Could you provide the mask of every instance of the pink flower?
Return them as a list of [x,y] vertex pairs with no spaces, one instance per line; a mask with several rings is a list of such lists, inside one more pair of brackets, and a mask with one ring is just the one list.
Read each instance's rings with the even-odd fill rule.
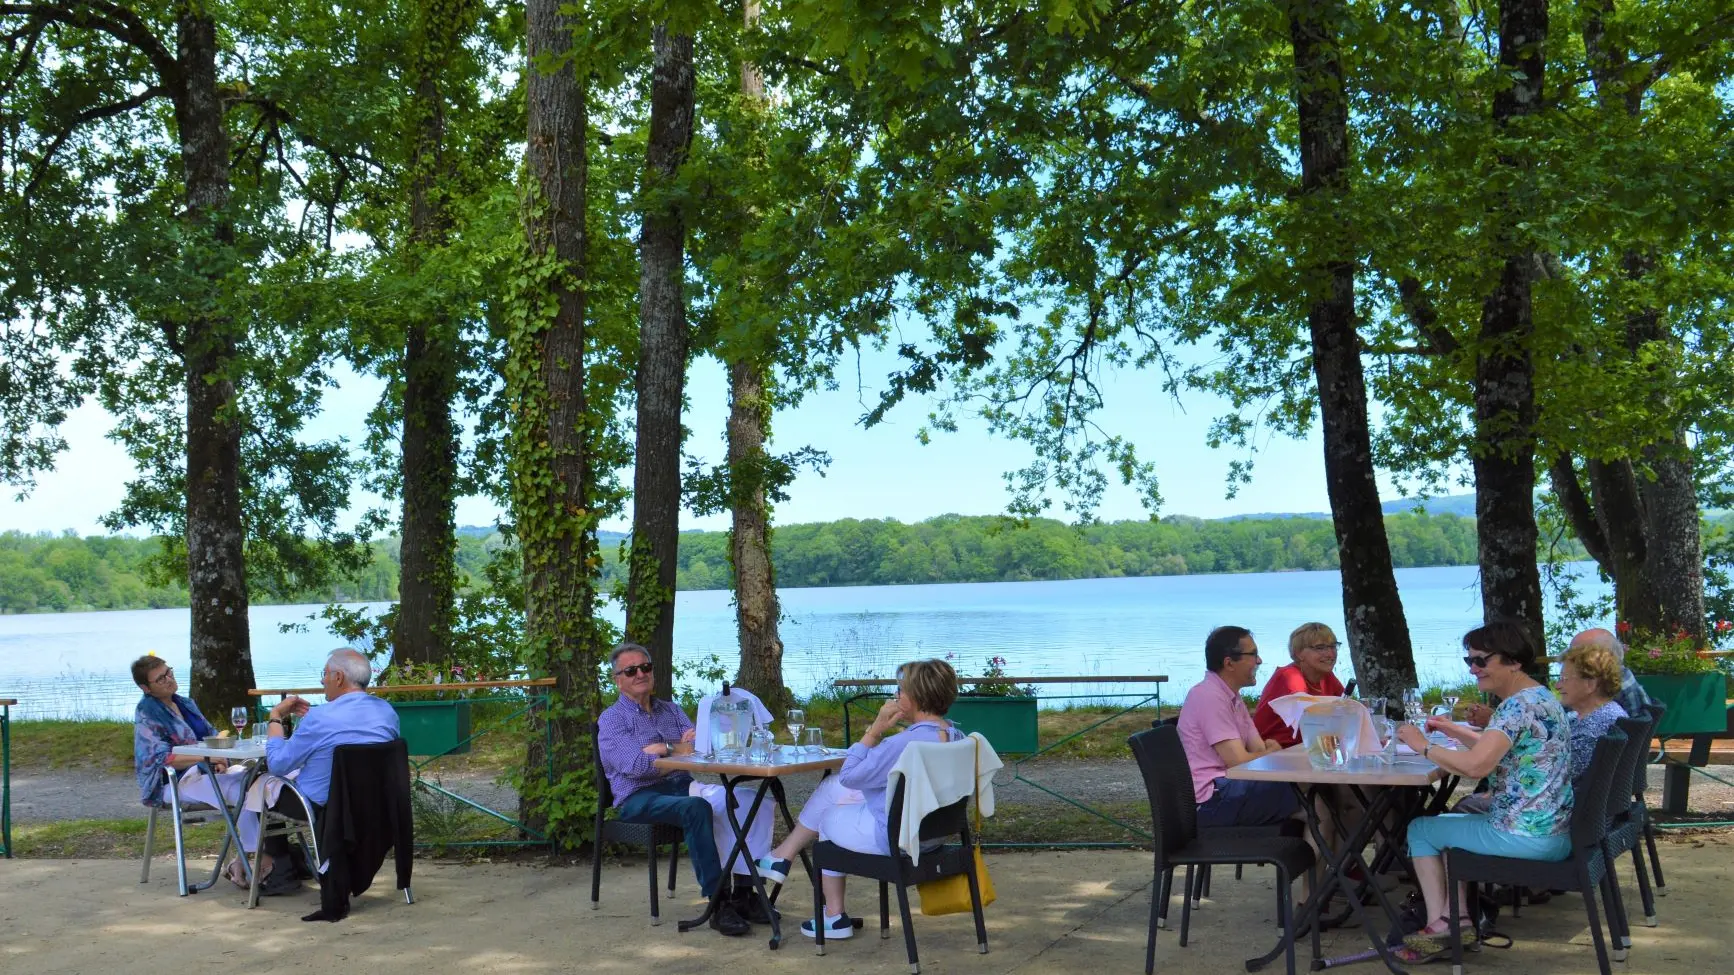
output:
[[1660,649],[1651,649],[1648,654],[1651,659],[1660,659],[1662,652]]

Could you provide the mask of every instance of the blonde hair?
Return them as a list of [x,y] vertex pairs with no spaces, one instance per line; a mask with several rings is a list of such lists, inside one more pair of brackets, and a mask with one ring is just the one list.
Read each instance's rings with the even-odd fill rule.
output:
[[899,694],[908,697],[920,711],[941,716],[948,712],[958,696],[958,682],[956,672],[950,664],[939,658],[907,662],[898,668]]
[[1581,676],[1594,681],[1601,696],[1611,698],[1617,695],[1623,683],[1623,666],[1610,647],[1599,642],[1582,645],[1568,650],[1562,659],[1562,667],[1569,665]]
[[1318,622],[1301,623],[1291,634],[1289,640],[1289,652],[1294,660],[1301,649],[1324,642],[1336,642],[1337,640],[1333,630],[1325,624]]

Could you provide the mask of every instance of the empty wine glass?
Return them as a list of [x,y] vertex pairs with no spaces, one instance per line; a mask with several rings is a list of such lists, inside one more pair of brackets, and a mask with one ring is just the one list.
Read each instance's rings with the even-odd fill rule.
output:
[[1443,702],[1449,710],[1448,714],[1455,720],[1456,710],[1457,706],[1460,700],[1460,696],[1455,693],[1447,693],[1443,695]]
[[230,714],[232,726],[239,737],[249,723],[250,717],[250,709],[244,706],[232,708]]
[[785,722],[790,732],[792,744],[799,745],[802,730],[805,725],[805,714],[803,709],[794,708],[786,711]]
[[1426,714],[1419,688],[1411,688],[1404,691],[1403,697],[1405,718],[1410,722],[1418,726],[1424,726]]
[[805,730],[805,751],[810,754],[820,754],[824,751],[823,736],[823,729],[818,726],[808,726]]

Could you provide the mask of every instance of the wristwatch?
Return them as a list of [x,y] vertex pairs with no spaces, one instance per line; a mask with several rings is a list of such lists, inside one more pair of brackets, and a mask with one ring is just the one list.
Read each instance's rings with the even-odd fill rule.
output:
[[283,724],[283,719],[276,717],[270,717],[266,723],[267,725],[275,723],[276,724]]
[[1421,754],[1423,758],[1427,758],[1429,756],[1431,747],[1431,743],[1429,743],[1424,746],[1423,752]]

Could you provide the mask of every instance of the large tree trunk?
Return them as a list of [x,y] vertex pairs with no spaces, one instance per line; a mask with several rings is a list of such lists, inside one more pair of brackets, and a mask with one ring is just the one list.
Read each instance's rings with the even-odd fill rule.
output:
[[[186,365],[186,535],[191,626],[191,692],[211,716],[225,715],[231,707],[253,704],[245,692],[254,685],[248,624],[249,603],[245,567],[245,535],[240,496],[240,425],[232,365],[236,350],[235,323],[206,301],[190,315],[181,334]],[[221,252],[231,246],[229,147],[216,80],[216,27],[200,6],[182,5],[177,9],[177,59],[181,73],[172,99],[184,170],[186,219],[191,226],[190,246]],[[220,253],[193,257],[206,267],[221,267]],[[210,285],[215,292],[222,272],[213,271]]]
[[[770,512],[766,487],[766,444],[772,407],[768,386],[769,370],[752,349],[745,349],[730,366],[731,396],[727,432],[732,514],[730,542],[735,585],[737,627],[741,660],[736,682],[758,695],[775,712],[791,700],[782,676],[782,644],[779,633],[780,611],[771,552]],[[752,62],[743,62],[741,70],[742,91],[750,100],[763,101],[763,75]],[[747,0],[743,7],[746,26],[752,27],[760,16],[758,0]]]
[[1701,639],[1706,636],[1701,528],[1690,450],[1683,437],[1672,444],[1649,451],[1656,480],[1644,488],[1649,545],[1648,575],[1660,608],[1661,628],[1666,632],[1681,630]]
[[[587,143],[586,91],[568,54],[581,25],[561,0],[528,0],[527,11],[528,56],[526,165],[529,200],[524,208],[532,287],[510,341],[507,383],[513,418],[514,507],[524,566],[527,640],[534,663],[554,680],[551,731],[556,790],[588,781],[593,724],[598,710],[597,662],[602,652],[594,627],[595,568],[599,563],[595,530],[593,453],[587,424],[585,296]],[[584,811],[576,801],[541,803],[530,800],[526,821],[569,837],[582,827]],[[527,774],[539,779],[543,757],[538,739],[527,754]]]
[[[455,501],[459,447],[451,413],[458,372],[458,328],[450,309],[439,307],[418,311],[406,324],[401,472],[403,500],[401,525],[400,590],[393,659],[401,663],[441,661],[447,656],[455,611],[456,574]],[[451,228],[446,183],[450,176],[445,144],[445,100],[440,78],[467,28],[466,5],[424,0],[415,12],[420,20],[412,40],[415,76],[411,130],[409,253],[412,268],[421,265],[426,252],[445,245]]]
[[[1537,560],[1538,533],[1533,505],[1535,478],[1535,422],[1532,289],[1535,254],[1518,225],[1528,216],[1508,194],[1494,215],[1497,252],[1504,262],[1498,282],[1484,302],[1476,367],[1474,398],[1475,441],[1473,451],[1482,599],[1486,619],[1507,618],[1529,627],[1537,648],[1543,645],[1541,588]],[[1495,93],[1492,111],[1495,129],[1503,132],[1513,120],[1542,110],[1548,15],[1546,0],[1500,0],[1499,62],[1510,83]],[[1527,163],[1503,153],[1500,166],[1518,173],[1498,178],[1519,178]]]
[[[1368,407],[1355,314],[1355,288],[1352,239],[1326,239],[1323,221],[1314,220],[1321,233],[1311,243],[1319,260],[1309,269],[1313,298],[1308,311],[1314,369],[1320,396],[1326,476],[1340,558],[1344,613],[1351,656],[1359,683],[1370,692],[1396,700],[1404,689],[1417,686],[1411,643],[1393,569],[1371,454]],[[1332,210],[1347,193],[1350,156],[1347,116],[1338,36],[1346,12],[1342,0],[1293,0],[1289,9],[1299,124],[1304,209],[1316,215]]]
[[655,695],[664,698],[673,696],[673,635],[681,489],[682,409],[689,343],[684,286],[685,208],[676,200],[661,201],[658,194],[669,192],[691,144],[694,108],[693,38],[689,35],[671,34],[661,24],[654,29],[650,132],[646,158],[646,198],[654,202],[645,209],[641,234],[640,347],[636,376],[637,420],[633,502],[634,508],[627,600],[627,638],[648,648],[655,666]]
[[727,431],[732,507],[731,552],[735,581],[737,625],[741,659],[737,682],[760,697],[774,711],[787,703],[790,695],[782,679],[782,646],[778,627],[780,612],[771,553],[770,511],[764,481],[766,453],[765,442],[771,408],[763,367],[749,357],[731,365],[731,400]]

